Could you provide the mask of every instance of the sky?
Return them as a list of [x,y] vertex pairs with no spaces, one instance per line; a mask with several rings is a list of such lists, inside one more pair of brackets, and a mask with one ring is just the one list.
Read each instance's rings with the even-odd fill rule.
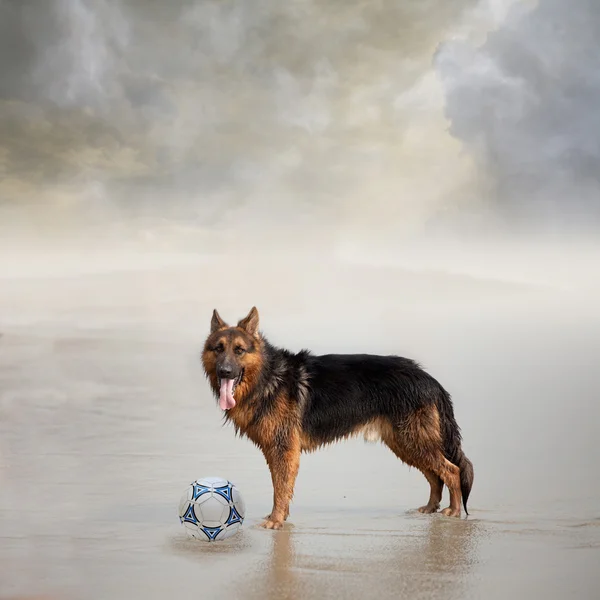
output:
[[326,243],[370,243],[439,230],[461,233],[486,229],[553,231],[571,228],[594,229],[600,222],[600,58],[600,4],[591,0],[415,0],[404,1],[298,0],[294,2],[223,0],[0,0],[0,203],[5,227],[78,227],[94,223],[179,223],[210,231],[234,228],[289,237],[299,228]]

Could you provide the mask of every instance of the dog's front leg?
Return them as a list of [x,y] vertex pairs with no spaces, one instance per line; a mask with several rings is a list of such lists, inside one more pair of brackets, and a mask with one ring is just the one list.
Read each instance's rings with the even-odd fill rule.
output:
[[268,529],[280,529],[289,514],[289,505],[293,495],[295,482],[299,467],[300,457],[300,443],[296,436],[291,436],[286,439],[285,443],[277,443],[264,450],[265,455],[271,474],[273,485],[273,509],[261,526]]

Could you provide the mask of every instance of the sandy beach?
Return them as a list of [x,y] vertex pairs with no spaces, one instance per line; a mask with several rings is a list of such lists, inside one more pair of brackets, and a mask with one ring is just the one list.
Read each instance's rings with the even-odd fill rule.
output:
[[[200,371],[199,352],[214,303],[229,320],[245,315],[247,300],[222,287],[223,264],[215,262],[44,275],[16,276],[14,270],[1,279],[0,312],[0,598],[23,598],[39,594],[51,599],[161,599],[176,596],[247,598],[444,598],[595,598],[600,580],[600,530],[598,458],[600,319],[589,296],[537,287],[397,269],[377,270],[336,265],[306,270],[294,285],[281,286],[274,264],[253,275],[252,300],[261,309],[262,329],[274,343],[297,349],[308,346],[316,352],[360,350],[408,355],[422,362],[453,394],[456,413],[476,475],[469,518],[458,520],[415,513],[429,493],[423,475],[402,465],[385,447],[355,439],[303,457],[290,519],[283,532],[266,532],[257,526],[270,507],[272,484],[261,453],[226,427]],[[242,532],[227,543],[209,544],[187,540],[176,516],[180,493],[195,477],[219,475],[234,480],[246,499],[247,515]],[[241,264],[225,274],[241,282],[247,267]],[[351,288],[365,290],[346,304],[344,298]],[[322,295],[301,294],[301,289],[322,290]],[[441,309],[440,294],[448,300]]]

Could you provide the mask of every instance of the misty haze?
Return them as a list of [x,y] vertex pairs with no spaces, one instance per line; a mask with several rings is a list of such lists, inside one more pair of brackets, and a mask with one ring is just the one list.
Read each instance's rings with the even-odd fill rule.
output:
[[[402,2],[187,0],[0,0],[0,598],[160,599],[177,596],[292,599],[359,598],[463,599],[468,598],[596,599],[600,583],[600,368],[600,3],[592,0],[408,0]],[[271,477],[260,450],[226,426],[202,370],[200,355],[214,307],[230,323],[244,316],[257,305],[262,330],[272,343],[296,352],[397,354],[415,359],[451,393],[464,447],[476,470],[467,518],[417,514],[430,491],[426,480],[381,445],[352,439],[303,456],[289,520],[278,533],[257,527],[273,503]],[[176,517],[180,495],[191,480],[211,474],[232,479],[243,494],[248,510],[241,533],[220,545],[189,541]]]

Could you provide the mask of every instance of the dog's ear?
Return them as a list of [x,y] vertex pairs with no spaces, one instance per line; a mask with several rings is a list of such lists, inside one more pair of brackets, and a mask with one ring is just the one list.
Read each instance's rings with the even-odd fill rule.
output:
[[258,332],[259,322],[259,315],[255,306],[250,311],[248,315],[243,319],[238,322],[238,327],[242,328],[245,331],[251,336],[256,337]]
[[216,309],[214,309],[211,321],[211,334],[220,329],[228,327],[227,323],[222,320]]

